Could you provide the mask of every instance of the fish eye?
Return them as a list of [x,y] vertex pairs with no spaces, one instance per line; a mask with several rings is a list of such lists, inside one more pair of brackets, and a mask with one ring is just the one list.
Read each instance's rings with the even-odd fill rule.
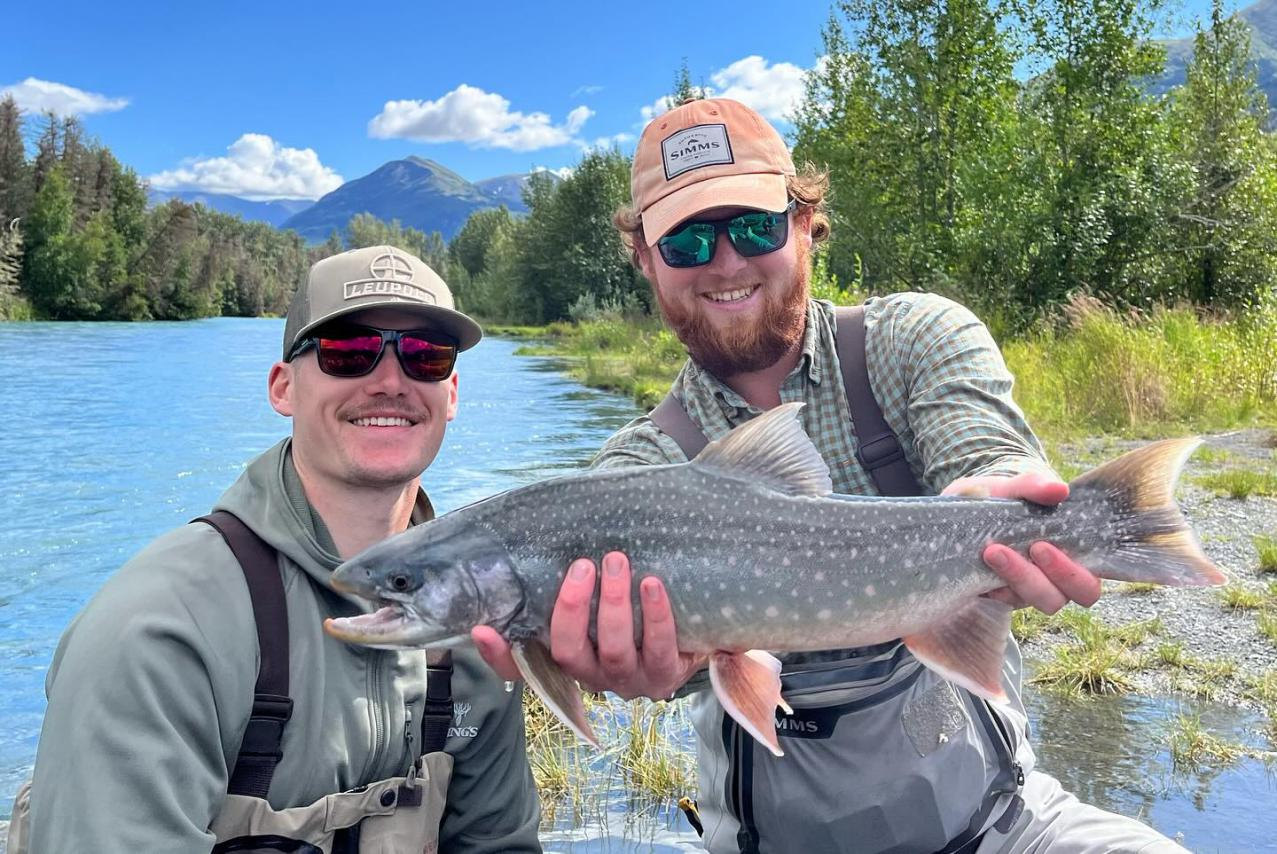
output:
[[412,580],[407,574],[399,573],[391,576],[389,580],[392,588],[398,592],[404,592],[412,589]]

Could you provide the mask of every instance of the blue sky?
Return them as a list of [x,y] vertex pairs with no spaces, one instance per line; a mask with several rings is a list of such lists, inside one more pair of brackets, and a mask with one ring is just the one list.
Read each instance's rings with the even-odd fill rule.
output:
[[[472,180],[539,168],[571,167],[587,146],[616,144],[627,152],[685,58],[695,81],[747,102],[787,131],[783,117],[801,93],[801,74],[818,60],[828,2],[722,4],[529,2],[312,3],[295,7],[269,1],[215,3],[70,3],[15,3],[6,8],[0,43],[0,90],[9,90],[32,112],[46,106],[78,114],[92,134],[157,187],[228,192],[252,198],[316,197],[393,159],[413,154],[434,159]],[[1209,4],[1189,0],[1190,11]]]

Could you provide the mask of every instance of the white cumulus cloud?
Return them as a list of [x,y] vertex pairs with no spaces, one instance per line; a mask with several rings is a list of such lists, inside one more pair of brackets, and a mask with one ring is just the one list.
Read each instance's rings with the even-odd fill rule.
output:
[[62,116],[73,116],[116,111],[125,108],[130,101],[126,98],[113,98],[59,83],[29,77],[19,83],[13,84],[0,89],[0,99],[10,94],[21,109],[31,112],[52,112]]
[[381,112],[369,122],[368,131],[373,138],[397,138],[429,143],[460,142],[483,148],[503,148],[518,151],[529,151],[575,143],[584,124],[595,112],[587,107],[579,106],[570,111],[562,124],[554,125],[548,114],[541,112],[524,113],[511,110],[509,100],[497,93],[491,93],[467,84],[462,84],[436,100],[402,100],[386,102]]
[[[787,62],[770,63],[763,57],[751,54],[710,75],[711,85],[703,88],[705,96],[728,98],[742,102],[771,121],[788,121],[799,106],[805,93],[804,87],[805,77],[809,70]],[[662,95],[651,104],[639,108],[644,123],[674,107],[670,95]],[[819,69],[826,60],[823,56],[814,66]]]
[[746,57],[711,75],[711,80],[716,88],[716,96],[740,101],[770,120],[787,120],[800,105],[804,92],[804,77],[806,70],[786,61],[770,64],[762,57],[755,55]]
[[229,147],[227,156],[189,160],[176,169],[165,171],[149,177],[150,186],[163,190],[191,190],[229,194],[253,200],[264,200],[284,198],[317,198],[341,186],[343,179],[338,173],[323,165],[313,148],[298,149],[282,146],[268,135],[246,133]]

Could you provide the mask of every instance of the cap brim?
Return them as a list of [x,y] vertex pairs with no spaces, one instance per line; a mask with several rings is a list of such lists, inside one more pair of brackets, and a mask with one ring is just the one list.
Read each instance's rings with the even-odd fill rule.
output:
[[459,350],[464,351],[474,346],[481,340],[483,333],[479,324],[463,313],[443,307],[402,300],[385,300],[381,301],[367,301],[344,307],[312,321],[296,333],[294,340],[300,341],[316,328],[339,317],[371,309],[387,309],[413,315],[421,316],[429,327],[439,329],[457,340]]
[[652,246],[675,225],[706,210],[721,207],[742,207],[777,212],[785,210],[788,203],[786,176],[778,173],[752,173],[740,175],[728,175],[697,182],[658,200],[641,212],[644,238],[648,246]]

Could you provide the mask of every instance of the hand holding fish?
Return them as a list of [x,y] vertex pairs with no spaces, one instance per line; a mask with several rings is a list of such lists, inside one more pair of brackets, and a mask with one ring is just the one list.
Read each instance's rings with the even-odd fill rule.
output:
[[[1048,615],[1058,612],[1071,601],[1088,608],[1098,601],[1101,591],[1100,579],[1050,543],[1040,542],[1030,545],[1028,558],[1006,545],[990,544],[981,555],[989,568],[1005,581],[1007,586],[983,594],[1015,608],[1032,607]],[[1011,476],[981,476],[958,479],[943,490],[942,494],[994,498],[1021,499],[1045,506],[1055,506],[1069,497],[1068,484],[1035,472]]]
[[[639,585],[642,620],[642,645],[635,643],[630,563],[621,552],[610,552],[604,556],[600,583],[596,642],[590,638],[591,603],[595,590],[596,567],[592,560],[581,558],[572,563],[560,589],[551,618],[550,637],[551,655],[564,672],[576,679],[585,691],[609,690],[627,700],[642,696],[658,699],[669,698],[704,662],[706,657],[679,652],[672,610],[662,582],[654,577],[644,578]],[[470,636],[486,662],[505,679],[522,679],[508,642],[494,629],[487,626],[475,626]]]

